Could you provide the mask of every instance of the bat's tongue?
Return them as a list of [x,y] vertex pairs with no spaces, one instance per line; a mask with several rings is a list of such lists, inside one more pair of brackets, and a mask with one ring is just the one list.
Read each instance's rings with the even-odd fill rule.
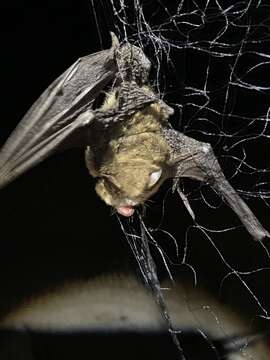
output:
[[132,216],[134,212],[134,208],[130,205],[120,205],[120,206],[116,208],[117,212],[122,215],[128,217]]

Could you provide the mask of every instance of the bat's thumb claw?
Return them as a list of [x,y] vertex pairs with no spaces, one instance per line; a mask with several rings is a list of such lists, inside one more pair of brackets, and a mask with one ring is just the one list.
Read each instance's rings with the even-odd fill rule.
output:
[[114,32],[110,32],[111,37],[112,41],[112,47],[116,49],[117,48],[120,46],[119,40],[118,39]]

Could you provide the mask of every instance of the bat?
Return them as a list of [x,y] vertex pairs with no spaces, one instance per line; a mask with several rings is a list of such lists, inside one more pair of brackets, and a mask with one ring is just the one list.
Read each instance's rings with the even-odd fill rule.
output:
[[[188,204],[178,185],[181,177],[189,177],[207,183],[220,194],[237,215],[252,237],[257,241],[270,236],[249,208],[226,179],[210,145],[191,138],[173,129],[168,120],[174,111],[152,89],[149,82],[150,61],[141,49],[127,42],[121,46],[116,36],[112,33],[112,48],[80,58],[47,88],[26,114],[0,151],[0,189],[52,154],[73,147],[85,147],[85,162],[90,174],[97,179],[96,192],[106,203],[116,209],[119,214],[129,217],[133,215],[135,206],[142,204],[159,189],[160,185],[167,179],[173,178],[173,189],[177,189],[189,210]],[[96,101],[105,91],[106,95],[101,107],[96,106]]]

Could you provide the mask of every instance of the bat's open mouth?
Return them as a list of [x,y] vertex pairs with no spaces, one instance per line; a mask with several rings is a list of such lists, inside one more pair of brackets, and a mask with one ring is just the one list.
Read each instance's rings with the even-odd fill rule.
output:
[[130,205],[120,205],[120,206],[116,208],[117,212],[122,215],[128,217],[132,216],[134,213],[134,207]]
[[132,216],[133,215],[135,210],[134,209],[135,206],[139,203],[130,199],[125,199],[125,201],[118,206],[116,208],[117,212],[122,215],[128,217]]

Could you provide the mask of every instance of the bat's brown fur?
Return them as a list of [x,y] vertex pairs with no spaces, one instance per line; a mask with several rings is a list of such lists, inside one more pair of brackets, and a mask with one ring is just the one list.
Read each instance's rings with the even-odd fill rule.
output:
[[[162,101],[158,101],[147,106],[134,114],[120,123],[109,142],[105,151],[103,152],[101,164],[97,165],[94,161],[90,161],[91,157],[91,151],[89,147],[86,154],[87,164],[90,172],[93,176],[101,178],[97,181],[96,190],[99,196],[109,205],[116,207],[130,200],[136,203],[142,203],[154,193],[168,176],[168,170],[167,165],[169,157],[169,147],[162,132],[162,123],[167,122],[169,108]],[[161,169],[163,171],[161,177],[154,186],[149,187],[150,174]],[[102,109],[107,109],[114,106],[115,101],[117,101],[114,92],[107,97]]]

